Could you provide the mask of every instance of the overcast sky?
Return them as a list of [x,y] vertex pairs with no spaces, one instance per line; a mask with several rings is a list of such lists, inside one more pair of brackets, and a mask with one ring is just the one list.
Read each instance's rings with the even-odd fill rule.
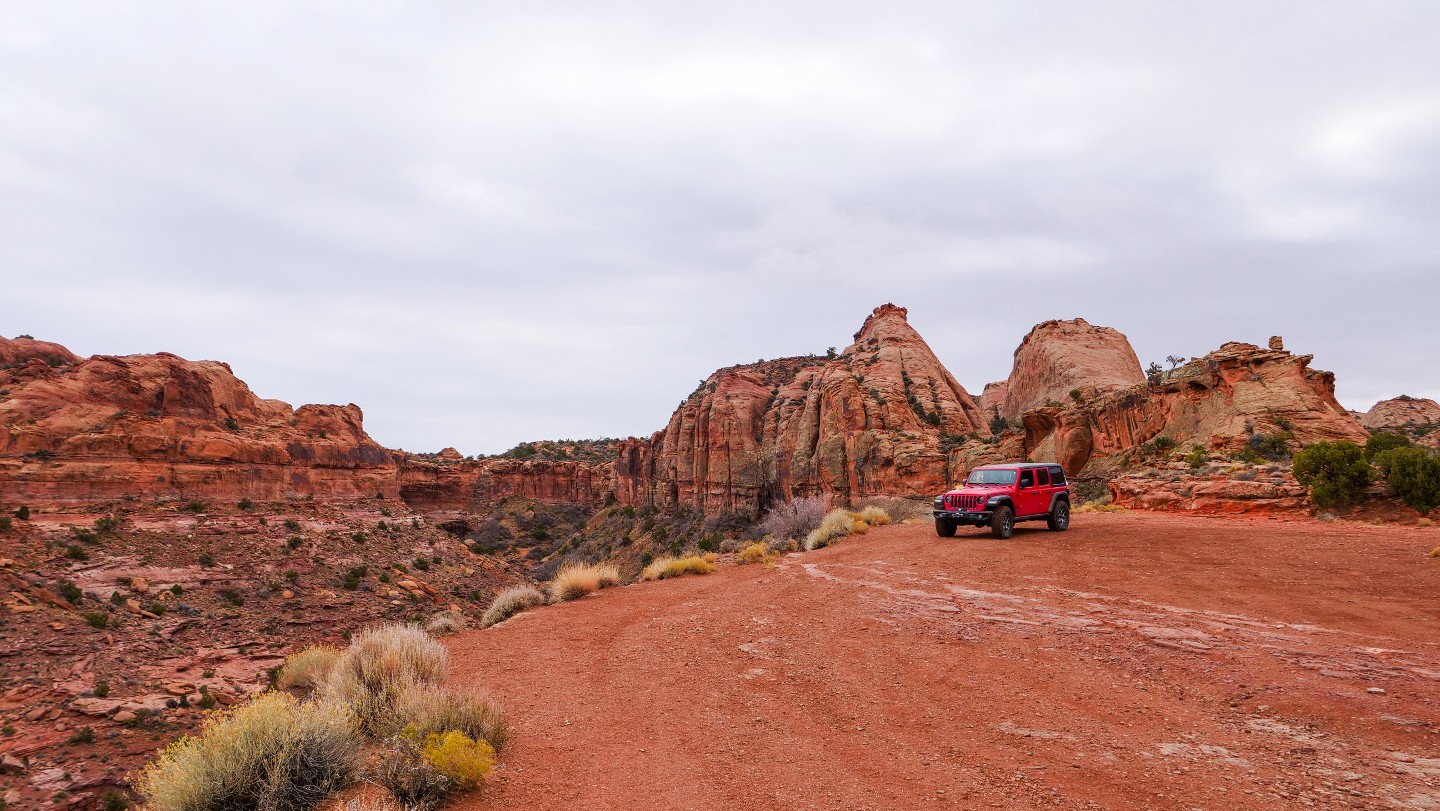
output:
[[1079,316],[1126,332],[1143,362],[1279,335],[1337,375],[1340,401],[1357,410],[1402,393],[1440,398],[1440,6],[1433,2],[844,3],[567,3],[5,2],[0,22],[0,335],[35,334],[85,355],[170,351],[188,358],[227,360],[258,394],[292,402],[359,403],[372,437],[393,448],[495,453],[526,439],[649,434],[717,366],[845,346],[873,306],[893,300],[971,393],[1008,374],[1013,348],[1035,322]]

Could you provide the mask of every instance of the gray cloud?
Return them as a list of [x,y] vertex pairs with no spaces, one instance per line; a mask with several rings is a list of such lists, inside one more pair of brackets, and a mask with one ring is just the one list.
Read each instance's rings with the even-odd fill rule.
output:
[[495,452],[528,437],[644,434],[661,426],[695,381],[721,365],[843,346],[873,305],[895,300],[967,388],[1003,377],[1018,339],[1040,319],[1079,316],[1126,331],[1144,361],[1277,334],[1338,375],[1341,401],[1357,409],[1402,392],[1440,398],[1434,319],[1440,249],[1432,227],[1440,211],[1440,12],[1427,3],[1078,4],[604,4],[255,4],[221,8],[188,4],[10,4],[0,31],[0,272],[8,304],[0,333],[33,332],[84,353],[168,352],[227,360],[264,397],[362,404],[373,436],[394,447]]

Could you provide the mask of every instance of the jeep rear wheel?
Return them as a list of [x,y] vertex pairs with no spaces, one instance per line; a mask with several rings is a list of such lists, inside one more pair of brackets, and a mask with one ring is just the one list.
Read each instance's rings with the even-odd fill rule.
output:
[[935,518],[935,529],[938,536],[943,537],[955,537],[957,526],[954,522],[947,521],[940,518]]
[[1009,539],[1013,533],[1014,525],[1014,514],[1010,507],[1002,506],[995,510],[990,521],[991,533],[996,539]]
[[1047,523],[1050,530],[1059,532],[1064,531],[1068,528],[1070,521],[1070,506],[1067,500],[1059,500],[1048,516]]

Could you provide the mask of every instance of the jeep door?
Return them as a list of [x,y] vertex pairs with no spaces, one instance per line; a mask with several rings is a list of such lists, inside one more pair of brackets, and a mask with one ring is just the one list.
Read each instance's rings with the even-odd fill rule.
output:
[[1038,486],[1036,475],[1036,469],[1030,468],[1020,469],[1016,495],[1017,505],[1017,512],[1021,515],[1032,515],[1044,512],[1048,509],[1048,505],[1041,506],[1040,502],[1047,497]]

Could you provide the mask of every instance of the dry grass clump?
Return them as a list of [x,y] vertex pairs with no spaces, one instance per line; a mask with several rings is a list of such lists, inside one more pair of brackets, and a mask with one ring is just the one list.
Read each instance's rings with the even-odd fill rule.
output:
[[486,742],[496,751],[502,750],[509,736],[501,709],[482,695],[456,692],[439,686],[415,687],[402,695],[397,702],[397,714],[407,722],[402,734],[423,740],[434,734],[442,734],[449,731],[459,731],[473,739]]
[[658,580],[690,574],[704,575],[714,571],[715,567],[714,562],[703,557],[693,555],[682,558],[678,558],[667,556],[657,559],[643,569],[640,576],[641,581]]
[[781,539],[803,539],[818,526],[826,513],[826,501],[819,497],[796,498],[787,503],[776,506],[766,514],[759,524],[759,528],[762,534]]
[[836,509],[827,514],[816,528],[805,539],[805,550],[812,551],[833,544],[840,538],[850,534],[855,531],[859,525],[863,525],[862,532],[868,529],[868,525],[857,521],[854,514],[844,509]]
[[500,592],[492,602],[480,620],[480,628],[487,628],[499,623],[531,607],[543,605],[547,602],[545,595],[536,588],[526,585],[518,585]]
[[1129,512],[1124,507],[1110,503],[1108,502],[1087,502],[1073,509],[1073,512],[1080,513],[1100,512],[1107,513],[1118,513]]
[[1434,558],[1440,558],[1440,547],[1437,547],[1429,553],[1429,557]]
[[435,613],[426,621],[424,628],[428,633],[437,636],[455,633],[468,627],[468,620],[463,613],[447,609]]
[[618,568],[612,564],[598,563],[600,564],[567,564],[560,569],[551,581],[549,587],[549,600],[553,603],[577,599],[600,589],[620,584],[620,574]]
[[1425,517],[1422,517],[1417,520],[1417,526],[1422,528],[1429,527],[1433,525],[1431,520]]
[[337,660],[324,687],[323,694],[328,701],[350,705],[364,731],[379,735],[390,734],[403,725],[396,713],[396,703],[410,689],[443,684],[447,655],[445,648],[421,628],[395,623],[387,623],[367,629],[353,637],[351,645]]
[[878,506],[873,505],[865,507],[857,513],[858,518],[870,526],[881,526],[890,524],[892,521],[890,514],[884,509]]
[[875,507],[885,512],[891,523],[902,523],[907,520],[914,519],[932,520],[932,504],[930,498],[920,499],[886,496],[872,496],[861,499],[858,503],[862,515],[867,507]]
[[276,684],[281,690],[298,689],[313,692],[325,683],[334,665],[341,655],[341,651],[329,646],[313,646],[295,653],[286,658],[276,678]]
[[171,744],[140,775],[137,787],[152,811],[232,811],[236,809],[272,809],[276,811],[302,811],[336,793],[351,781],[358,744],[349,714],[329,705],[299,702],[288,694],[272,692],[232,711],[210,716],[198,736],[187,736]]
[[772,551],[765,542],[756,542],[745,547],[736,553],[735,560],[736,565],[744,565],[756,563],[771,565],[782,556],[779,551]]

